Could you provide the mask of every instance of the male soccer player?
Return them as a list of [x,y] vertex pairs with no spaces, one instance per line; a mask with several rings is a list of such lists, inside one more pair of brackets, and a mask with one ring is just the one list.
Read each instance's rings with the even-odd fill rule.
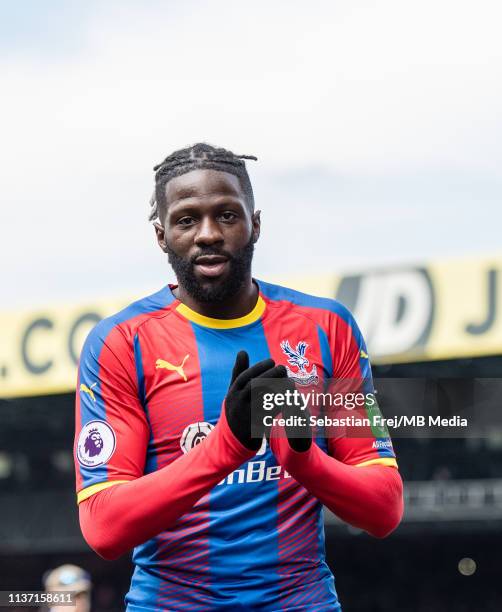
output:
[[333,577],[325,561],[322,504],[348,523],[383,538],[398,525],[402,512],[402,486],[390,440],[344,436],[314,438],[308,426],[300,438],[291,426],[278,438],[265,431],[263,404],[251,401],[251,381],[264,379],[319,388],[330,378],[370,380],[371,372],[364,341],[350,312],[335,300],[315,297],[254,279],[251,273],[252,252],[260,232],[260,212],[254,209],[254,197],[243,157],[203,143],[171,154],[157,167],[151,214],[158,242],[175,271],[178,285],[169,285],[98,324],[87,339],[80,358],[76,408],[75,454],[81,530],[89,544],[102,556],[111,560],[133,548],[135,569],[126,599],[128,611],[201,610],[327,611],[340,610]]

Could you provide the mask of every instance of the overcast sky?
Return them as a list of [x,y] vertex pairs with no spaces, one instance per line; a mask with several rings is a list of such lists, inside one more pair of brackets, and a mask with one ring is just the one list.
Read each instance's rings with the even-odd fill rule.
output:
[[117,295],[139,296],[173,278],[147,221],[148,203],[153,184],[152,166],[174,149],[203,140],[260,158],[248,164],[264,229],[256,254],[255,275],[262,278],[340,271],[477,254],[500,253],[502,238],[502,4],[497,1],[283,1],[226,2],[206,1],[26,0],[0,3],[0,158],[2,309]]

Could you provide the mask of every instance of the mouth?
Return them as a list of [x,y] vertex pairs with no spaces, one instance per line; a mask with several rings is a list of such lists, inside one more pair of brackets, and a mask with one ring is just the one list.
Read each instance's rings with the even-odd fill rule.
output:
[[221,276],[228,266],[229,262],[227,257],[219,255],[206,255],[196,258],[194,268],[202,276],[213,278]]

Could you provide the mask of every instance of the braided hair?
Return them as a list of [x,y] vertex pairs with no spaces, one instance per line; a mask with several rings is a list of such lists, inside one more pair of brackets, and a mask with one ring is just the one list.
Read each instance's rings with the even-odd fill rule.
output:
[[244,159],[257,160],[256,156],[246,155],[236,155],[232,152],[223,148],[217,148],[205,143],[197,143],[189,147],[178,150],[167,156],[161,163],[154,166],[155,176],[155,188],[150,203],[149,222],[158,219],[160,207],[166,205],[165,187],[170,180],[193,170],[202,169],[211,169],[231,173],[239,179],[250,209],[254,211],[254,195]]

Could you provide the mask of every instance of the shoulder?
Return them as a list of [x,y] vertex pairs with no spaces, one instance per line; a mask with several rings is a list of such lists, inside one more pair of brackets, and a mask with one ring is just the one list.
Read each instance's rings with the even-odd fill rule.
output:
[[353,315],[347,307],[336,299],[316,296],[298,291],[290,288],[257,280],[263,296],[271,303],[292,305],[297,312],[314,322],[329,336],[333,338],[354,338],[359,345],[364,343],[361,332]]
[[105,342],[111,348],[117,345],[131,344],[134,336],[139,326],[151,317],[164,316],[169,310],[171,304],[176,300],[167,286],[157,292],[133,302],[117,313],[103,319],[91,330],[84,344],[83,353],[90,351],[95,354],[99,354]]
[[305,293],[286,287],[258,280],[258,285],[263,296],[272,302],[286,302],[295,306],[314,311],[318,311],[330,314],[335,315],[351,326],[355,319],[349,309],[336,299],[317,296]]

